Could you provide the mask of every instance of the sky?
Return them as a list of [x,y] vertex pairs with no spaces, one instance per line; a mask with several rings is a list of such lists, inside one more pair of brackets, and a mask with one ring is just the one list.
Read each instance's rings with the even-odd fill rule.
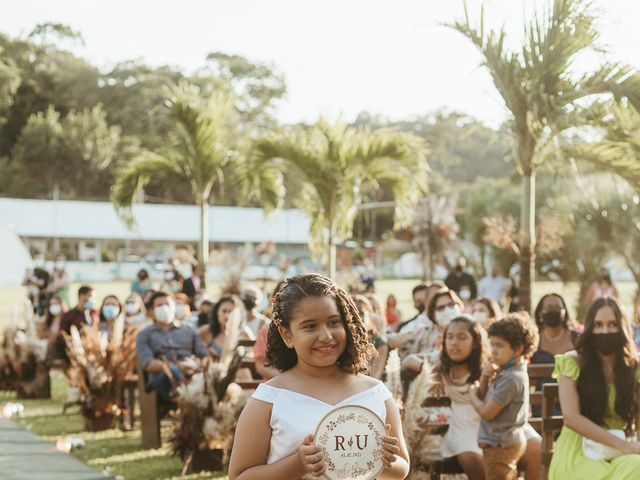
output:
[[[38,22],[62,22],[81,32],[86,45],[74,51],[104,70],[123,60],[138,59],[153,65],[170,64],[190,72],[204,65],[207,53],[214,51],[243,55],[252,61],[271,64],[286,77],[287,95],[277,106],[276,115],[282,122],[313,121],[320,116],[352,120],[363,111],[397,120],[445,109],[468,113],[495,127],[507,118],[507,113],[486,71],[479,66],[481,57],[469,41],[441,24],[464,17],[463,0],[127,0],[0,0],[0,31],[12,35],[26,35]],[[640,2],[636,0],[597,0],[602,35],[601,42],[609,51],[608,57],[640,67]],[[470,17],[477,20],[484,2],[488,26],[505,26],[515,45],[521,37],[524,22],[545,0],[466,0]],[[601,59],[594,56],[581,60],[580,68],[594,68]]]

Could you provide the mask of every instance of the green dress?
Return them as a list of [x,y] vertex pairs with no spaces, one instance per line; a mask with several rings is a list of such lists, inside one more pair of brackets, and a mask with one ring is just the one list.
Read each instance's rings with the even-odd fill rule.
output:
[[[608,461],[602,460],[598,461],[585,456],[583,452],[582,441],[583,437],[566,426],[564,426],[558,439],[554,445],[554,451],[550,467],[549,480],[568,480],[572,479],[605,480],[640,480],[640,455],[630,454],[620,456]],[[552,376],[557,379],[562,375],[575,381],[579,377],[580,369],[575,359],[565,354],[555,355],[555,368]],[[623,422],[614,410],[616,393],[614,385],[607,385],[608,393],[608,403],[604,418],[607,429],[623,429]],[[640,384],[640,367],[636,373],[636,380]]]

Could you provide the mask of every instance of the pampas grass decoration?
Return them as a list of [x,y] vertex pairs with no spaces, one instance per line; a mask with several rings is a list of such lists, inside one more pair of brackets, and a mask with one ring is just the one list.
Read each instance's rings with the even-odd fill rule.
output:
[[169,438],[172,454],[180,457],[185,464],[186,472],[196,450],[217,449],[229,450],[232,444],[238,417],[248,398],[248,394],[232,381],[238,366],[237,358],[238,354],[233,349],[228,365],[221,362],[215,362],[210,358],[189,360],[199,362],[196,371],[187,382],[176,388],[178,409],[174,417],[174,424]]
[[412,461],[412,473],[409,478],[414,480],[422,477],[420,471],[428,470],[429,462],[438,453],[440,437],[429,434],[427,428],[430,421],[431,413],[430,409],[424,406],[425,400],[429,397],[434,382],[432,366],[425,360],[421,371],[411,384],[404,407],[403,429],[410,457]]
[[385,367],[386,377],[386,385],[392,394],[393,397],[399,405],[402,403],[402,393],[401,370],[401,361],[397,350],[395,348],[389,353]]
[[75,326],[71,327],[69,335],[61,331],[65,340],[70,363],[70,367],[65,371],[70,386],[78,388],[82,398],[82,413],[86,418],[94,419],[107,415],[117,415],[121,414],[120,393],[124,382],[127,376],[134,371],[136,359],[135,342],[139,329],[135,328],[124,328],[124,320],[115,319],[111,333],[102,331],[99,324],[83,326],[81,333]]

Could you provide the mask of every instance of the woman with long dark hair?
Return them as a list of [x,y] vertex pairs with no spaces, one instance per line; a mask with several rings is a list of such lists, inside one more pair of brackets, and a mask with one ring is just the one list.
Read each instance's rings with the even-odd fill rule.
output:
[[576,350],[555,357],[556,362],[554,377],[559,379],[560,402],[564,418],[564,426],[555,447],[550,469],[549,480],[581,479],[600,480],[610,479],[621,480],[637,479],[640,471],[640,442],[628,438],[637,427],[639,417],[638,398],[640,374],[628,323],[615,299],[608,297],[603,297],[594,301],[590,307],[585,320],[585,328],[578,340]]

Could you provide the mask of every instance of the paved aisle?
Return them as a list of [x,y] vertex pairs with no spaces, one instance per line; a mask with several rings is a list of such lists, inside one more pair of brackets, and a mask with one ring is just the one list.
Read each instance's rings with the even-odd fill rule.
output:
[[72,456],[56,451],[54,445],[43,441],[34,434],[23,429],[10,420],[0,418],[0,479],[5,480],[104,480],[108,478],[78,461]]

